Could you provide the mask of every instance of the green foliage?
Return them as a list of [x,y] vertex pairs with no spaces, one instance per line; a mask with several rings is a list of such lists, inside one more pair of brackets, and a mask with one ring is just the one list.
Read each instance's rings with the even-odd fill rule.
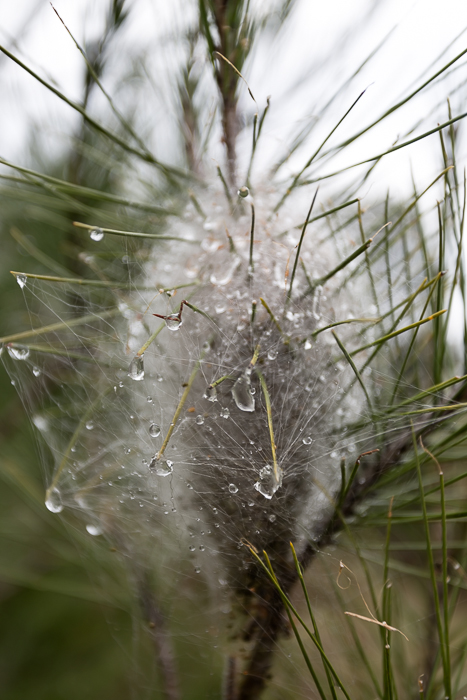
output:
[[[429,118],[413,136],[410,130],[393,146],[345,166],[328,164],[454,69],[465,54],[465,49],[363,128],[336,143],[336,135],[364,93],[342,108],[340,117],[310,149],[306,141],[314,123],[295,134],[285,156],[274,158],[273,174],[277,176],[293,154],[303,164],[278,185],[268,221],[276,221],[305,186],[330,179],[335,185],[333,199],[317,211],[314,197],[305,220],[296,225],[297,241],[282,310],[269,303],[269,288],[253,300],[247,325],[251,333],[269,323],[286,357],[300,357],[304,344],[319,344],[332,333],[327,369],[342,365],[349,370],[343,401],[359,395],[358,411],[345,417],[346,440],[354,441],[351,455],[340,458],[339,488],[332,492],[316,477],[313,485],[327,505],[313,533],[303,533],[304,547],[288,552],[288,542],[271,539],[271,551],[258,552],[255,542],[235,542],[242,550],[249,583],[239,583],[230,612],[234,628],[242,606],[252,617],[239,649],[227,633],[205,627],[203,616],[213,590],[192,581],[185,561],[179,561],[180,589],[171,617],[157,601],[173,583],[156,565],[159,551],[134,564],[123,533],[113,529],[114,545],[83,534],[78,511],[58,517],[46,511],[34,438],[6,372],[0,376],[2,394],[0,560],[2,624],[0,676],[5,698],[176,698],[219,697],[224,650],[229,659],[224,677],[224,700],[287,697],[310,693],[319,698],[457,698],[466,691],[467,636],[461,618],[466,589],[467,327],[465,301],[464,229],[467,185],[458,153],[459,131],[467,112],[454,113],[448,101],[444,121],[434,127]],[[75,328],[88,341],[92,365],[100,342],[117,345],[132,291],[148,291],[147,275],[140,273],[167,241],[185,245],[177,227],[190,200],[203,225],[208,223],[209,188],[215,180],[233,226],[248,212],[250,277],[255,273],[254,242],[260,240],[257,209],[235,197],[238,180],[239,89],[255,44],[273,23],[242,0],[198,0],[199,21],[180,39],[187,56],[172,77],[177,114],[174,142],[185,155],[163,163],[140,135],[130,110],[123,111],[104,88],[107,66],[130,14],[128,4],[111,1],[103,35],[94,52],[75,43],[85,59],[83,100],[76,102],[5,47],[0,51],[80,116],[69,153],[59,162],[29,162],[27,167],[2,161],[3,258],[18,282],[38,282],[38,290],[55,290],[47,319],[33,305],[30,318],[6,268],[1,273],[3,351],[25,349],[60,368],[41,396],[55,412],[63,404],[75,420],[66,427],[67,447],[48,494],[68,468],[71,451],[85,424],[103,404],[111,412],[114,384],[102,388],[90,370],[86,385],[75,385],[71,369],[87,358],[73,346]],[[387,200],[365,213],[360,195],[381,160],[434,134],[440,141],[440,172],[432,182],[416,183],[404,202]],[[368,314],[336,313],[303,338],[290,333],[285,313],[301,280],[303,308],[315,308],[324,285],[335,285],[336,296],[361,284],[373,305]],[[248,367],[265,407],[263,421],[278,489],[280,477],[274,397],[262,350],[253,344]],[[215,333],[213,319],[196,296],[201,281],[151,289],[170,298],[177,289],[186,288],[187,299],[176,298],[168,319],[181,321],[183,306]],[[337,262],[317,275],[304,264],[300,248],[314,226],[316,248],[335,245]],[[202,45],[213,71],[219,108],[206,122],[197,52]],[[157,455],[162,457],[196,381],[206,348],[187,369],[170,428]],[[262,188],[253,168],[270,102],[253,119],[250,161],[244,179],[255,196]],[[222,129],[226,163],[212,167],[209,160],[210,138]],[[163,324],[153,332],[145,324],[145,342],[134,359],[157,346]],[[105,97],[107,115],[93,113],[91,97],[98,92]],[[88,401],[87,410],[67,406],[71,389]],[[172,634],[181,677],[174,682],[169,638]],[[339,184],[339,175],[354,168],[359,174],[348,188]],[[90,252],[89,232],[112,241]],[[287,18],[294,2],[278,3],[275,17]],[[207,389],[239,380],[227,371]],[[284,658],[291,653],[299,672],[293,680]],[[276,683],[269,682],[273,655],[278,649],[276,669]],[[330,442],[343,428],[329,419]],[[236,255],[234,237],[226,230],[231,257]],[[34,389],[22,388],[25,404],[30,405]],[[220,640],[222,648],[212,653],[210,636]],[[274,238],[278,246],[291,230],[281,230]],[[101,325],[89,321],[99,306]],[[110,334],[105,323],[116,319]]]

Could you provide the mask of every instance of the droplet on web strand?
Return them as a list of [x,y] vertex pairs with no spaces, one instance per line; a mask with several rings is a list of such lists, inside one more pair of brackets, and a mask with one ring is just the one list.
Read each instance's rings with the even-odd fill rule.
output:
[[53,513],[59,513],[63,511],[63,505],[60,491],[55,487],[47,491],[46,497],[45,504],[48,510]]
[[91,229],[89,235],[92,240],[97,242],[101,241],[104,237],[104,232],[101,228],[97,227]]
[[155,423],[151,423],[151,424],[149,428],[149,433],[151,437],[155,438],[159,436],[161,432],[161,430],[160,426]]
[[136,381],[141,381],[144,377],[144,363],[143,356],[136,355],[132,360],[129,367],[128,376]]

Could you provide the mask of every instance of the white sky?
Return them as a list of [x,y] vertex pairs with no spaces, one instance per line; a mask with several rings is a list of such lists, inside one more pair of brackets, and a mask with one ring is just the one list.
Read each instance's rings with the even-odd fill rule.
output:
[[[467,3],[462,0],[420,0],[411,3],[404,0],[382,0],[373,3],[373,12],[368,22],[364,19],[369,0],[331,0],[326,3],[309,0],[301,0],[292,21],[279,41],[263,48],[246,69],[246,76],[260,106],[264,104],[267,95],[271,95],[273,107],[264,133],[271,153],[287,145],[287,136],[293,126],[305,124],[393,26],[398,25],[385,46],[361,73],[348,91],[338,98],[326,121],[310,142],[310,150],[316,145],[364,88],[368,91],[335,136],[333,144],[362,127],[395,101],[467,24]],[[40,74],[53,81],[72,99],[80,101],[84,61],[46,0],[0,0],[0,41]],[[77,115],[5,57],[0,56],[0,87],[3,98],[0,116],[0,156],[24,163],[31,123],[39,124],[39,130],[47,135],[50,148],[61,148]],[[173,53],[165,37],[170,27],[183,26],[188,15],[189,0],[129,0],[128,5],[133,12],[122,42],[121,61],[126,51],[135,52],[141,47],[154,56],[155,65],[166,65]],[[373,155],[388,147],[420,117],[427,115],[434,104],[445,101],[447,87],[443,85],[434,88],[366,137],[364,144],[346,154],[345,164]],[[439,170],[440,161],[435,137],[390,157],[378,169],[379,179],[395,193],[408,185],[410,177],[408,158],[412,161],[417,176],[425,178]],[[55,0],[55,6],[81,44],[99,37],[108,0]],[[449,50],[437,67],[444,64],[467,46],[467,32]],[[447,108],[443,105],[422,130],[435,127],[438,121],[447,119]],[[159,157],[169,156],[170,150],[161,138]],[[460,113],[461,95],[453,99],[453,113]],[[245,92],[242,105],[250,111],[254,108]],[[466,68],[457,72],[456,80],[467,76]],[[158,75],[163,93],[165,77]],[[111,74],[106,85],[112,91]],[[296,86],[295,81],[301,77],[304,81]]]

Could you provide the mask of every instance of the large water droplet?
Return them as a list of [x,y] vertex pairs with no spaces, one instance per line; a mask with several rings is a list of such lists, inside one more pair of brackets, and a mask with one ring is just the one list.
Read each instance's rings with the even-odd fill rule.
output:
[[47,491],[45,504],[48,510],[53,513],[59,513],[63,510],[63,506],[60,491],[55,487]]
[[89,234],[91,239],[97,242],[102,240],[104,236],[104,233],[102,229],[98,227],[94,227],[96,228],[91,229]]
[[90,535],[94,536],[98,536],[102,534],[103,532],[102,527],[91,524],[87,524],[89,525],[86,525],[86,530]]
[[204,424],[204,417],[201,415],[197,415],[195,421],[197,425],[200,425]]
[[250,371],[246,370],[242,376],[237,379],[232,389],[232,395],[237,406],[241,411],[252,412],[255,410],[255,400],[252,394],[251,388]]
[[27,277],[24,275],[17,275],[16,278],[16,280],[20,288],[24,288],[27,283]]
[[169,314],[169,315],[165,317],[165,322],[168,329],[168,330],[173,331],[178,331],[182,324],[182,321],[179,315],[180,314]]
[[283,470],[277,464],[277,471],[275,474],[273,466],[267,465],[261,469],[259,475],[261,480],[254,484],[254,488],[266,498],[270,500],[282,484]]
[[22,346],[17,346],[15,347],[8,345],[7,348],[8,353],[13,359],[18,360],[26,360],[29,356],[30,352],[28,347]]
[[215,386],[209,386],[207,387],[203,396],[206,399],[211,402],[213,402],[217,401],[217,390]]
[[248,187],[244,186],[243,186],[237,191],[237,195],[241,198],[245,198],[249,196],[250,192]]
[[231,483],[228,488],[229,492],[233,494],[237,493],[238,492],[238,488],[235,484]]
[[173,472],[173,462],[170,460],[161,461],[156,454],[149,463],[149,469],[154,472],[159,476],[165,477],[169,475]]
[[312,442],[312,438],[310,436],[306,436],[308,437],[303,438],[302,442],[306,445],[310,445]]
[[154,423],[152,423],[149,428],[149,433],[151,437],[155,438],[159,436],[161,432],[160,426]]
[[144,365],[143,356],[136,355],[132,360],[129,367],[128,376],[136,381],[141,381],[144,377]]

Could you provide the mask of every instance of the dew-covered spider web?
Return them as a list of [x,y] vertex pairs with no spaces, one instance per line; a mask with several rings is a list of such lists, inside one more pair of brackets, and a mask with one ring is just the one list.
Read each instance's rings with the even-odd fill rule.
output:
[[[381,426],[375,419],[377,398],[386,394],[401,346],[382,349],[375,341],[391,332],[397,323],[414,321],[435,282],[425,278],[417,241],[413,246],[411,278],[396,243],[384,244],[385,228],[371,266],[367,255],[372,239],[359,243],[359,231],[345,215],[334,217],[330,234],[326,220],[304,227],[304,215],[288,210],[271,218],[271,193],[266,190],[253,197],[242,194],[232,212],[220,192],[203,193],[167,231],[167,238],[137,247],[129,243],[125,255],[109,264],[113,235],[88,226],[96,250],[85,254],[94,279],[79,280],[18,274],[16,279],[26,299],[32,330],[6,341],[2,357],[40,435],[46,486],[45,504],[52,513],[74,512],[89,535],[102,537],[139,571],[156,572],[164,605],[172,608],[181,588],[194,597],[197,576],[211,593],[204,613],[231,612],[233,599],[246,615],[255,618],[259,606],[251,592],[263,587],[250,549],[265,550],[280,573],[293,567],[290,541],[301,554],[322,536],[359,454],[377,447]],[[402,424],[400,418],[385,423],[387,439],[396,441]],[[374,235],[385,223],[379,213],[368,221]],[[243,644],[254,643],[254,634],[236,631]],[[387,291],[390,254],[391,294]]]

